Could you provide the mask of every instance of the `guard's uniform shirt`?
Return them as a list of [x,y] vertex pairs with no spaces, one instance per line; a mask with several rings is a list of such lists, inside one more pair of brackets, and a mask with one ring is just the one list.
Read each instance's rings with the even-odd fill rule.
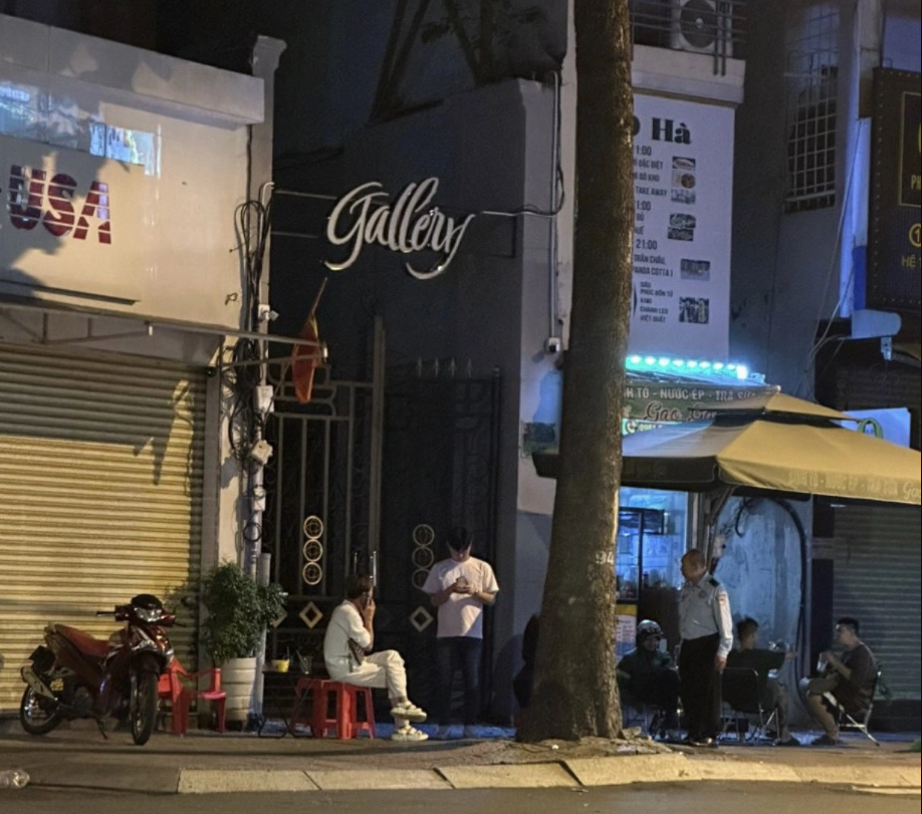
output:
[[697,585],[687,581],[681,590],[679,602],[681,635],[683,642],[716,635],[719,637],[717,655],[725,659],[731,651],[733,643],[732,620],[729,599],[726,591],[714,577],[705,576]]
[[706,575],[698,584],[687,582],[681,591],[679,604],[682,641],[679,663],[683,702],[689,737],[692,742],[708,743],[717,738],[720,730],[721,682],[715,663],[716,657],[726,658],[733,646],[732,621],[728,596],[724,588],[712,577]]

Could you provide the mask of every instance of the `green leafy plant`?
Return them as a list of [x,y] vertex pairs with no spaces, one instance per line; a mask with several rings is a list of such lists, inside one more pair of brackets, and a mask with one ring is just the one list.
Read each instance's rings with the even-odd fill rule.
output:
[[205,646],[215,664],[220,665],[231,659],[255,657],[263,631],[285,612],[285,594],[278,585],[259,586],[233,562],[225,562],[216,566],[203,581],[202,600],[209,614],[202,627]]

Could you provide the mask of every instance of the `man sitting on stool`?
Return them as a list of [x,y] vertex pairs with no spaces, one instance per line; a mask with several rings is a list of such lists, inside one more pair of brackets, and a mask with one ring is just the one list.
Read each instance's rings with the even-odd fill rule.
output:
[[820,658],[822,666],[818,677],[801,680],[801,689],[806,692],[810,711],[824,730],[824,735],[813,741],[813,745],[828,746],[837,744],[839,734],[838,717],[831,714],[823,697],[825,693],[830,693],[845,712],[853,717],[864,715],[870,707],[878,671],[876,660],[869,648],[859,639],[859,621],[850,617],[844,617],[838,620],[836,630],[836,642],[846,650],[840,658],[829,652],[823,653]]
[[758,622],[750,617],[746,617],[737,624],[738,649],[729,653],[727,665],[728,669],[752,670],[757,673],[761,707],[765,710],[774,711],[777,719],[778,745],[789,746],[800,746],[799,741],[792,737],[789,728],[789,694],[786,686],[770,675],[771,671],[776,671],[782,668],[786,660],[792,657],[794,653],[756,648],[759,628]]
[[678,729],[678,702],[680,691],[680,679],[672,659],[669,654],[660,650],[660,643],[665,637],[659,624],[651,620],[644,620],[638,625],[636,633],[636,648],[617,663],[618,682],[623,702],[630,705],[641,704],[659,707],[663,712],[662,728],[668,731]]
[[346,583],[346,600],[333,611],[324,639],[324,658],[331,680],[362,687],[387,688],[392,707],[391,714],[395,721],[393,740],[415,742],[427,740],[428,735],[410,726],[410,722],[423,722],[426,718],[426,713],[408,700],[405,661],[394,649],[370,654],[374,641],[373,622],[376,608],[373,597],[373,582],[369,576],[351,575]]

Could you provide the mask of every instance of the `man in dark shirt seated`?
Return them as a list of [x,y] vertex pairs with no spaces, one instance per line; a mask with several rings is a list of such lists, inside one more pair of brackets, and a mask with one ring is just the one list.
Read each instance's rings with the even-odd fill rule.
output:
[[680,691],[680,679],[674,663],[669,654],[660,650],[660,643],[665,637],[660,625],[654,621],[645,620],[638,625],[636,633],[636,649],[626,655],[617,664],[619,688],[623,702],[629,705],[644,704],[658,707],[664,712],[663,727],[666,731],[678,729],[678,702]]
[[836,630],[836,641],[845,651],[839,658],[830,652],[823,653],[820,658],[822,666],[819,677],[802,680],[801,685],[806,692],[810,711],[823,728],[825,734],[813,741],[813,745],[836,745],[839,736],[838,717],[830,712],[823,697],[824,693],[830,693],[844,710],[853,717],[863,716],[870,707],[878,673],[877,663],[871,651],[859,638],[859,621],[853,618],[845,617],[838,620]]
[[791,734],[789,728],[789,696],[786,686],[769,674],[780,669],[784,666],[785,661],[793,655],[782,650],[770,650],[757,648],[759,626],[755,619],[746,617],[737,624],[737,635],[738,649],[730,652],[726,667],[731,670],[751,670],[757,673],[760,701],[763,710],[774,711],[776,715],[778,739],[777,744],[785,746],[799,746],[800,744]]

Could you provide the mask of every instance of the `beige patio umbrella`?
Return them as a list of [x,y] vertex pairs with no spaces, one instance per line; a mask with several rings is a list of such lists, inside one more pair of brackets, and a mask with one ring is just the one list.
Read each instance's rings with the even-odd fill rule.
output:
[[[694,492],[781,493],[914,505],[922,503],[920,484],[922,467],[922,456],[916,452],[841,426],[852,420],[845,414],[779,393],[728,404],[711,406],[715,416],[708,421],[669,425],[625,437],[623,447],[624,464],[621,484],[625,486]],[[533,455],[539,476],[557,477],[557,452],[546,452]]]

